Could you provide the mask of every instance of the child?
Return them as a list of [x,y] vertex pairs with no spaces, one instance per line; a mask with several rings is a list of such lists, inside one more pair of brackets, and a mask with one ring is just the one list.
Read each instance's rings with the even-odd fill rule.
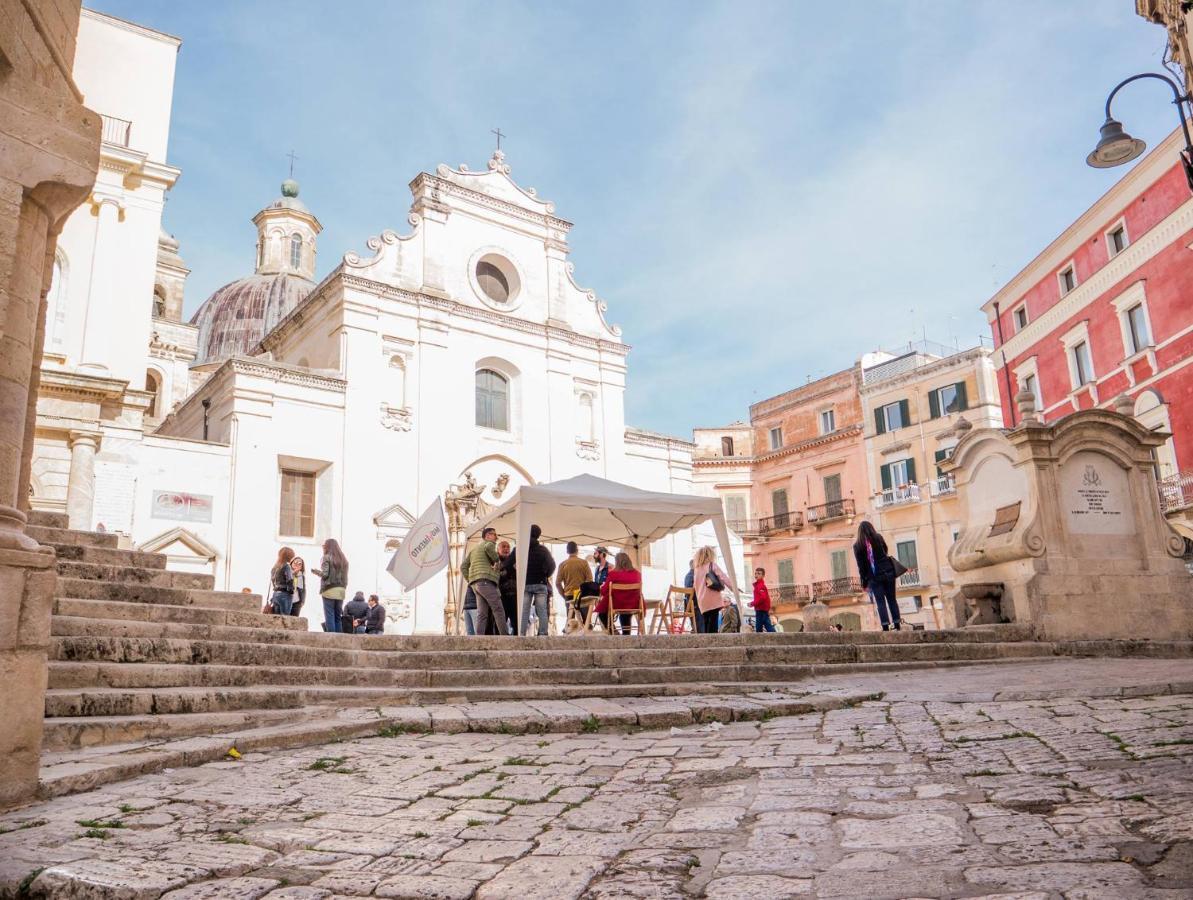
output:
[[764,582],[765,572],[764,568],[759,567],[754,570],[753,599],[750,605],[755,610],[755,631],[759,633],[766,632],[775,633],[776,630],[770,618],[771,602],[767,587]]

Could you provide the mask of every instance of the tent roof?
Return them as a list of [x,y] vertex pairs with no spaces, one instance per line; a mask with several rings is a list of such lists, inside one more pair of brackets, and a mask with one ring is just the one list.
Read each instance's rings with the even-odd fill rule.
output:
[[635,536],[641,542],[658,540],[671,533],[684,530],[723,513],[721,501],[716,498],[648,491],[587,474],[583,474],[560,481],[521,487],[511,499],[469,528],[470,538],[492,525],[502,537],[512,538],[516,536],[518,506],[526,505],[525,514],[542,529],[542,541],[561,544],[572,539],[581,544],[609,543],[621,546],[631,545]]

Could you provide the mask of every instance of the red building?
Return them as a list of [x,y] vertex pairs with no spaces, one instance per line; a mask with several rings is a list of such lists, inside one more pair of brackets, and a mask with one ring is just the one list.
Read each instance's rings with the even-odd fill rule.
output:
[[1135,415],[1144,425],[1171,432],[1173,437],[1156,453],[1162,503],[1174,524],[1187,538],[1193,539],[1193,354],[1193,199],[1177,156],[1183,142],[1179,129],[1140,160],[1124,177],[983,306],[992,328],[1004,420],[1014,427],[1018,417],[1011,398],[1025,385],[1035,394],[1037,408],[1049,422],[1079,409],[1110,408],[1121,394],[1131,398]]

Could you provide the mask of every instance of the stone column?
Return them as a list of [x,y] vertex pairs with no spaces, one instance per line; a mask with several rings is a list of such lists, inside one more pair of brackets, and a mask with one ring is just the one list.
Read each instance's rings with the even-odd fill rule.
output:
[[99,433],[86,431],[71,431],[69,438],[69,445],[71,452],[71,460],[68,479],[66,504],[70,528],[81,530],[91,529],[94,497],[95,457],[100,437]]
[[123,219],[124,211],[119,197],[96,192],[91,198],[91,205],[97,218],[79,368],[107,372],[112,369],[110,355],[114,343],[111,329],[122,327],[123,311],[120,307],[121,298],[117,288],[118,273],[114,267],[120,255],[117,250],[120,241],[119,224]]

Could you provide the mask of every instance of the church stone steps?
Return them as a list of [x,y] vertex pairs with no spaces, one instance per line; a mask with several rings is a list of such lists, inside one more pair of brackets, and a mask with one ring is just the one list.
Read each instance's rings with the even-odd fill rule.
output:
[[78,690],[50,689],[46,695],[46,717],[97,717],[151,715],[176,715],[192,713],[224,712],[257,709],[282,709],[323,705],[363,706],[368,705],[407,705],[411,698],[411,691],[392,687],[295,685],[240,687],[184,687],[123,689],[103,688]]
[[152,740],[161,740],[210,735],[242,729],[290,724],[323,712],[326,708],[308,708],[265,710],[257,709],[232,712],[191,713],[168,716],[143,715],[47,718],[44,723],[43,751],[50,752]]
[[57,568],[59,577],[65,579],[82,579],[123,585],[134,584],[189,590],[211,590],[214,585],[214,577],[208,574],[174,571],[166,569],[124,565],[114,565],[58,559]]
[[26,514],[29,526],[52,528],[64,530],[69,528],[69,517],[67,513],[36,510]]
[[256,610],[246,611],[196,606],[178,606],[166,604],[127,603],[123,602],[60,597],[54,601],[54,623],[79,621],[83,623],[87,634],[106,634],[108,628],[116,628],[122,624],[135,623],[150,627],[166,623],[227,626],[261,630],[283,630],[307,633],[306,619],[262,614]]
[[26,535],[43,544],[54,546],[61,544],[113,549],[118,549],[119,535],[113,533],[84,531],[36,525],[28,525],[25,530]]
[[162,570],[166,569],[166,557],[161,554],[131,550],[57,543],[48,545],[55,550],[60,567],[64,562],[84,563],[107,566],[126,566]]
[[56,592],[56,597],[127,602],[158,603],[179,606],[198,606],[254,612],[260,612],[261,602],[257,595],[213,590],[165,587],[143,584],[101,581],[71,577],[58,577]]

